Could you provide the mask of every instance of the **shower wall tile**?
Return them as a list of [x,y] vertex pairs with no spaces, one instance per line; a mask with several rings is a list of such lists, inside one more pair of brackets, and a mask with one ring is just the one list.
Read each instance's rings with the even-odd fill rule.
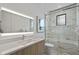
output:
[[[69,44],[71,44],[77,48],[78,47],[79,33],[78,35],[79,31],[79,27],[77,23],[79,22],[79,17],[78,19],[79,14],[76,13],[79,13],[79,7],[73,7],[75,8],[71,8],[66,10],[58,10],[58,12],[56,11],[57,12],[52,12],[47,16],[49,16],[47,20],[46,18],[46,25],[47,23],[46,30],[46,42],[54,44],[52,43],[56,42],[55,43],[59,44],[62,43],[66,45],[67,44],[71,45]],[[56,16],[61,14],[66,14],[66,26],[56,26]],[[56,43],[58,42],[60,42],[60,43]],[[74,47],[70,48],[73,49],[73,48]],[[66,48],[68,49],[67,46]],[[70,47],[71,47],[71,46],[70,45]],[[75,49],[74,50],[75,52]],[[69,51],[70,51],[70,50],[69,49]]]

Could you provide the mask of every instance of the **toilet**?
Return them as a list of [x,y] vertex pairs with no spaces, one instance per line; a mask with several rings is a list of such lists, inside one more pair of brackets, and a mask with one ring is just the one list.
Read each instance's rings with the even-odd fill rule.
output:
[[48,55],[57,55],[58,54],[56,49],[55,48],[54,44],[49,43],[45,43],[45,48],[46,46],[45,50],[45,54]]

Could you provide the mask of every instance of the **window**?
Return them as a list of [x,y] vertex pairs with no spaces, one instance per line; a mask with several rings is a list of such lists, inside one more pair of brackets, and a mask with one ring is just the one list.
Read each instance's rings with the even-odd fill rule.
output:
[[56,18],[56,25],[66,25],[66,14],[60,14],[62,15],[57,15]]

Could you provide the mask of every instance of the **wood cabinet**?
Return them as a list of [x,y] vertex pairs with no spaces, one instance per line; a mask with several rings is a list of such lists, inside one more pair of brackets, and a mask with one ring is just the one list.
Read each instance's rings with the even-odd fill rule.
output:
[[42,55],[44,52],[44,45],[45,41],[44,40],[33,44],[29,46],[19,50],[11,54],[12,55]]

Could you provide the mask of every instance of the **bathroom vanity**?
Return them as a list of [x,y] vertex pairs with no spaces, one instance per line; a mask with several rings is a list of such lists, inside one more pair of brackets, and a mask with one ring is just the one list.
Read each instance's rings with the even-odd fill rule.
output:
[[[11,33],[6,35],[6,34],[2,34],[2,36],[0,37],[0,53],[1,55],[39,55],[39,54],[43,54],[44,51],[44,43],[45,43],[44,37],[42,37],[42,35],[39,34],[35,34],[31,32],[27,32],[27,33],[17,33],[17,34],[16,33],[15,34],[13,33],[12,34]],[[10,34],[11,34],[11,35]],[[12,34],[13,34],[13,35]],[[40,35],[40,36],[39,35]]]
[[15,51],[14,53],[11,54],[16,55],[39,55],[44,53],[44,40],[41,40],[41,41],[31,44],[28,46],[18,50],[19,51]]
[[38,33],[38,34],[32,32],[36,32],[34,28],[34,26],[37,26],[35,25],[34,24],[34,18],[24,15],[21,14],[14,11],[11,11],[8,9],[1,7],[0,12],[1,15],[0,16],[1,16],[0,21],[0,54],[3,55],[34,55],[43,54],[44,49],[44,45],[45,41],[44,43],[44,37],[43,36],[45,35],[42,35]]

